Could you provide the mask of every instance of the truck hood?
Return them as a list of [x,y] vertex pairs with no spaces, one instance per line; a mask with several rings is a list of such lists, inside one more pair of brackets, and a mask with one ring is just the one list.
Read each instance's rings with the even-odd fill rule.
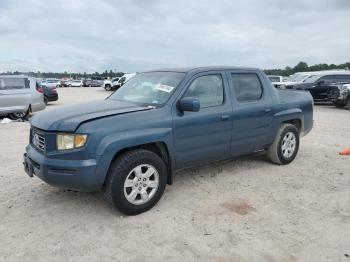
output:
[[141,107],[131,103],[107,99],[105,100],[88,102],[70,106],[64,106],[60,108],[49,110],[36,114],[31,121],[32,126],[44,130],[51,131],[70,132],[74,132],[82,123],[105,117],[140,111],[153,109],[149,107]]

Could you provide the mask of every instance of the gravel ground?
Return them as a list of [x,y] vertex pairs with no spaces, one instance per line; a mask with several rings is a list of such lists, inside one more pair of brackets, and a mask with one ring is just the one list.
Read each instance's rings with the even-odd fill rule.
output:
[[[54,188],[42,182],[37,178],[32,179],[25,175],[22,165],[22,154],[28,141],[29,123],[0,124],[0,241],[0,261],[7,261],[171,261],[350,261],[350,156],[338,156],[339,150],[350,145],[350,111],[327,106],[315,106],[315,125],[311,133],[302,139],[299,153],[295,161],[287,166],[279,166],[269,163],[263,156],[247,157],[181,172],[175,175],[174,186],[168,186],[162,200],[151,210],[135,217],[126,217],[108,207],[104,202],[100,193],[80,193]],[[47,110],[66,104],[105,98],[109,94],[100,88],[61,88],[59,92],[60,100],[49,105]]]

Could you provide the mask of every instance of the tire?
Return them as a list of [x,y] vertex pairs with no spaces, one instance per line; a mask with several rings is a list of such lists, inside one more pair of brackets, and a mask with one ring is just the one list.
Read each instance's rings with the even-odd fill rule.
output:
[[350,97],[348,97],[346,103],[344,107],[348,109],[350,109]]
[[12,113],[11,113],[7,116],[12,120],[17,120],[19,119],[26,120],[29,114],[29,110],[30,112],[29,108],[26,112]]
[[110,85],[106,85],[105,88],[106,91],[111,91],[111,86]]
[[341,108],[345,106],[346,105],[346,101],[345,104],[337,102],[335,102],[332,104],[336,107]]
[[[137,215],[150,209],[159,201],[165,190],[167,178],[167,170],[164,161],[156,154],[150,151],[141,149],[126,152],[113,161],[109,170],[107,180],[104,187],[104,197],[109,204],[123,213],[127,215]],[[147,171],[150,171],[151,175],[147,178]],[[146,192],[147,195],[144,200],[143,198]],[[127,199],[127,194],[131,198]],[[158,184],[156,182],[158,176]],[[127,180],[129,184],[125,184]]]
[[299,129],[295,125],[285,123],[286,124],[282,124],[277,134],[273,143],[268,150],[268,154],[267,155],[270,161],[279,165],[285,165],[291,163],[295,158],[298,152],[300,139]]
[[48,105],[48,99],[45,95],[44,97],[44,101],[45,105]]

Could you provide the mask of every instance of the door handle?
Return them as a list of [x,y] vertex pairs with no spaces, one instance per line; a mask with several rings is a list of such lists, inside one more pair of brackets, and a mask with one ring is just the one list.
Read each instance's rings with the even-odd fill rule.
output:
[[265,109],[264,112],[267,113],[271,112],[271,109],[269,108],[267,109]]
[[225,121],[229,119],[231,117],[228,115],[222,115],[221,118],[224,122]]

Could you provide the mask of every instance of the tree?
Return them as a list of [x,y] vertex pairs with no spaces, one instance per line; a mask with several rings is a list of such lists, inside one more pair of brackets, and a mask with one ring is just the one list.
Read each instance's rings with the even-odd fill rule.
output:
[[308,66],[306,62],[302,62],[302,61],[298,63],[293,69],[294,72],[304,72],[308,70]]

